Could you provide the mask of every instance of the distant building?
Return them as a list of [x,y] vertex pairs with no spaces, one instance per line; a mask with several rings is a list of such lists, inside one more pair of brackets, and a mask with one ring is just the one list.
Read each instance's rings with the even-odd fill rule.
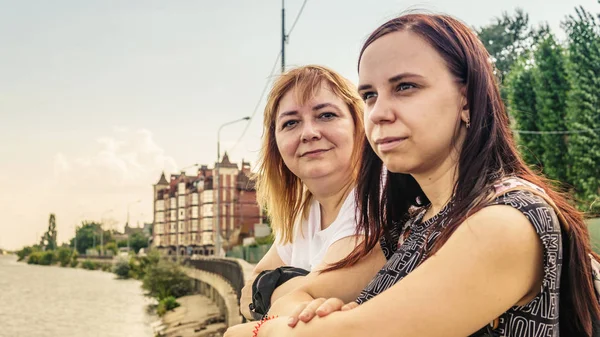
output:
[[[179,255],[188,255],[192,254],[209,255],[214,254],[215,237],[216,233],[214,212],[215,208],[214,182],[215,170],[203,165],[198,169],[196,177],[183,174],[171,174],[169,182],[163,173],[154,188],[154,216],[152,236],[152,245],[166,254],[175,255],[179,249]],[[219,166],[220,177],[219,182],[220,200],[220,222],[222,242],[225,249],[241,242],[244,237],[253,236],[254,224],[261,223],[261,213],[256,200],[256,193],[254,184],[249,178],[251,172],[249,163],[242,161],[240,170],[236,164],[231,163],[226,152],[221,162],[214,164]]]
[[144,228],[142,227],[130,227],[128,223],[127,222],[124,228],[124,233],[126,236],[130,236],[134,234],[135,233],[144,233]]

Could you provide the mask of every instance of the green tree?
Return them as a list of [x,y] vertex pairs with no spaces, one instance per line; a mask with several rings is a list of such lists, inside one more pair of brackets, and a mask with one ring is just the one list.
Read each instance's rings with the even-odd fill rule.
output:
[[54,250],[58,248],[57,240],[56,219],[54,214],[50,214],[49,219],[48,230],[45,232],[40,241],[40,245],[46,250]]
[[192,292],[192,285],[191,280],[179,266],[171,261],[161,260],[156,264],[148,265],[143,281],[142,287],[148,291],[147,295],[157,298],[159,301],[170,296],[179,297],[187,295]]
[[[93,222],[84,221],[81,226],[77,228],[76,233],[76,243],[77,245],[76,250],[81,254],[85,254],[87,250],[93,248],[100,243],[100,233],[101,229],[100,224]],[[75,239],[71,239],[71,247],[73,244]]]
[[[533,72],[534,81],[535,103],[537,116],[536,120],[537,130],[544,132],[566,132],[566,99],[569,87],[565,65],[565,55],[563,50],[551,33],[547,33],[540,41],[533,55],[536,67]],[[568,183],[567,174],[567,154],[566,135],[558,133],[537,134],[530,137],[538,137],[540,151],[539,158],[543,165],[543,171],[547,177],[564,183]]]
[[[533,84],[534,82],[534,68],[530,61],[526,59],[522,59],[514,65],[513,69],[507,78],[508,108],[510,115],[515,119],[517,130],[531,131],[535,132],[539,131],[537,125],[538,115],[536,105],[536,98]],[[543,150],[539,136],[535,134],[525,133],[519,133],[518,138],[519,150],[526,163],[537,170],[541,168],[542,164],[540,160],[540,156]]]
[[600,31],[598,23],[595,17],[580,7],[576,9],[576,15],[569,16],[563,25],[568,37],[568,56],[567,71],[571,89],[567,97],[567,125],[571,133],[568,138],[568,150],[570,166],[568,171],[569,179],[575,189],[575,194],[582,203],[581,208],[596,214],[600,213],[600,205],[598,201],[600,193],[600,142],[600,126]]
[[477,34],[490,54],[501,79],[507,77],[511,68],[522,56],[526,54],[532,44],[532,31],[529,25],[529,15],[522,10],[517,8],[513,16],[504,11],[500,17],[496,17],[492,23],[477,30]]
[[137,254],[141,248],[149,247],[148,246],[148,238],[142,233],[141,233],[136,232],[131,235],[130,236],[129,241],[129,245],[132,251],[133,251]]

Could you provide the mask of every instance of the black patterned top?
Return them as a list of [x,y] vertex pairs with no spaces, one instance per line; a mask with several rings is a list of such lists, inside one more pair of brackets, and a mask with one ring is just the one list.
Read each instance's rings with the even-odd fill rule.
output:
[[[516,190],[501,195],[489,205],[508,205],[522,212],[534,227],[543,245],[544,253],[544,272],[543,283],[540,294],[526,305],[512,307],[500,316],[497,327],[493,331],[495,336],[520,337],[534,337],[559,336],[559,303],[560,275],[562,264],[562,249],[560,225],[553,208],[547,204],[544,199],[528,191]],[[425,213],[425,209],[419,212],[402,227],[398,226],[391,231],[391,243],[382,238],[380,243],[387,260],[385,265],[357,298],[356,302],[362,304],[385,290],[404,278],[425,260],[428,251],[437,240],[443,228],[449,223],[448,212],[452,208],[451,203],[446,206],[436,215],[426,221],[421,221]],[[410,227],[410,234],[402,241],[401,234]]]

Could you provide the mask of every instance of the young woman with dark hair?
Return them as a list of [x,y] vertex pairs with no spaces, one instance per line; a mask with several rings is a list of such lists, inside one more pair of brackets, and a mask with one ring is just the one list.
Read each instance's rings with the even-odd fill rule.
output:
[[[600,317],[599,304],[594,290],[589,235],[581,214],[546,182],[527,167],[517,152],[509,125],[509,117],[502,102],[489,55],[473,31],[460,21],[446,15],[408,14],[391,20],[374,31],[363,46],[359,61],[359,92],[365,103],[365,126],[366,138],[357,190],[357,204],[361,212],[359,229],[364,231],[365,242],[345,259],[328,270],[354,265],[376,247],[380,245],[388,261],[352,304],[346,305],[339,299],[318,299],[301,308],[300,318],[303,322],[290,329],[287,316],[269,320],[258,325],[258,336],[500,336],[592,336],[592,323]],[[252,325],[230,328],[226,336],[252,336]],[[295,325],[296,314],[291,316],[291,325]]]

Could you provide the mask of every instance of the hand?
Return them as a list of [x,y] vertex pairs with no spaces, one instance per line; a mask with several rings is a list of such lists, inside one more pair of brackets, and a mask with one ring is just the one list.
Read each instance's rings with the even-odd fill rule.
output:
[[249,323],[239,324],[228,328],[223,336],[224,337],[248,337],[253,336],[254,330],[255,327],[258,322],[251,322]]
[[246,282],[244,287],[243,288],[241,293],[240,304],[240,311],[243,316],[247,319],[252,320],[254,320],[249,308],[249,304],[252,303],[252,285],[254,281],[254,278],[251,278],[250,280]]
[[323,317],[335,311],[345,311],[353,309],[359,305],[355,302],[351,302],[345,305],[342,300],[337,298],[333,298],[327,299],[323,298],[319,298],[312,301],[301,304],[296,308],[290,316],[287,324],[291,327],[295,327],[299,320],[300,321],[307,323],[316,315]]

